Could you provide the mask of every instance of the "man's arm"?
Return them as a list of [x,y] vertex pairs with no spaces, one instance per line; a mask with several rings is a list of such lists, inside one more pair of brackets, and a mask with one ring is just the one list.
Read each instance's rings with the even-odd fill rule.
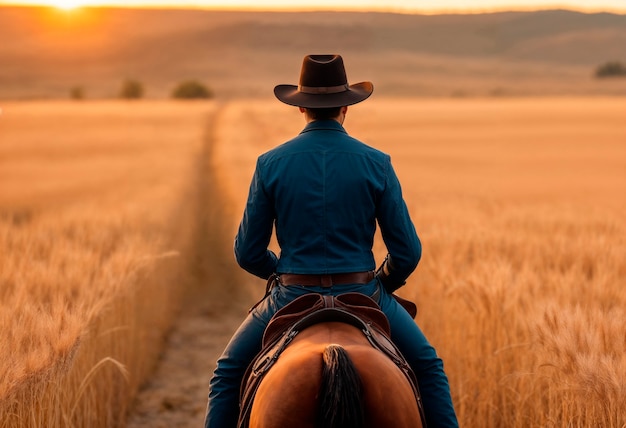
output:
[[236,260],[241,267],[250,273],[264,279],[269,278],[275,271],[278,261],[277,257],[268,247],[271,237],[275,215],[272,201],[264,190],[258,161],[257,166],[251,183],[246,207],[235,240],[234,249]]
[[377,208],[377,217],[383,239],[389,254],[385,261],[377,273],[387,291],[392,292],[405,284],[406,280],[415,269],[421,257],[422,250],[421,243],[416,232],[403,198],[400,183],[394,170],[389,160],[387,168],[386,181],[386,186]]

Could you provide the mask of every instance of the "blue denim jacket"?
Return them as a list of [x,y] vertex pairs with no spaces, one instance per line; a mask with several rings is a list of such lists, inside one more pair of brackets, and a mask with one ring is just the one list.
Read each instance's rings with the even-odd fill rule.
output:
[[[251,184],[247,203],[235,242],[235,255],[240,266],[252,274],[266,279],[273,273],[322,274],[355,272],[372,270],[376,268],[372,248],[377,221],[394,267],[390,279],[395,283],[403,283],[416,267],[421,256],[421,245],[402,196],[401,187],[391,163],[390,156],[349,136],[341,124],[333,120],[310,122],[298,136],[259,157]],[[281,252],[279,257],[268,249],[274,225]]]

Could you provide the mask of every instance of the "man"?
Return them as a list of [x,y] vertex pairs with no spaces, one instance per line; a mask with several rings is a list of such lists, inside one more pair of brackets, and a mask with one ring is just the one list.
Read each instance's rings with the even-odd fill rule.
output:
[[[356,291],[371,296],[378,296],[377,301],[390,321],[392,338],[417,375],[428,427],[458,427],[442,362],[411,317],[391,295],[415,269],[421,256],[421,246],[402,196],[400,184],[391,164],[389,156],[350,137],[342,126],[349,106],[365,100],[373,91],[373,83],[365,82],[349,85],[341,55],[309,55],[304,58],[299,85],[277,85],[274,90],[275,96],[284,103],[298,106],[308,124],[296,138],[258,157],[246,207],[235,242],[235,255],[240,266],[249,272],[264,279],[279,274],[280,282],[263,301],[254,308],[235,334],[218,362],[211,382],[205,428],[230,428],[236,426],[238,415],[238,397],[241,381],[247,366],[260,350],[263,332],[273,313],[304,293],[339,294]],[[372,249],[377,221],[388,252],[387,258],[374,277],[375,262]],[[281,252],[279,257],[268,248],[274,225]]]

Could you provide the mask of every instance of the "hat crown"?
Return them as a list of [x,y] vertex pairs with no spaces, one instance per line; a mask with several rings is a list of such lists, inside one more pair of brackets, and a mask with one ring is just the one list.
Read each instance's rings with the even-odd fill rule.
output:
[[299,82],[301,87],[332,87],[344,85],[348,83],[343,60],[340,55],[306,55],[303,61]]

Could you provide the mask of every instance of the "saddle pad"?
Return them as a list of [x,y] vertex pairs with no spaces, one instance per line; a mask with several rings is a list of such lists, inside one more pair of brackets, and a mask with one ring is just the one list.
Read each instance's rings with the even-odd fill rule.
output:
[[[302,295],[278,311],[274,316],[266,328],[263,339],[263,348],[273,342],[294,324],[308,315],[325,308],[334,308],[341,309],[354,315],[377,328],[381,332],[390,337],[390,326],[388,320],[375,301],[363,294],[352,292],[337,296],[323,295],[313,293]],[[323,318],[316,322],[325,322]]]

